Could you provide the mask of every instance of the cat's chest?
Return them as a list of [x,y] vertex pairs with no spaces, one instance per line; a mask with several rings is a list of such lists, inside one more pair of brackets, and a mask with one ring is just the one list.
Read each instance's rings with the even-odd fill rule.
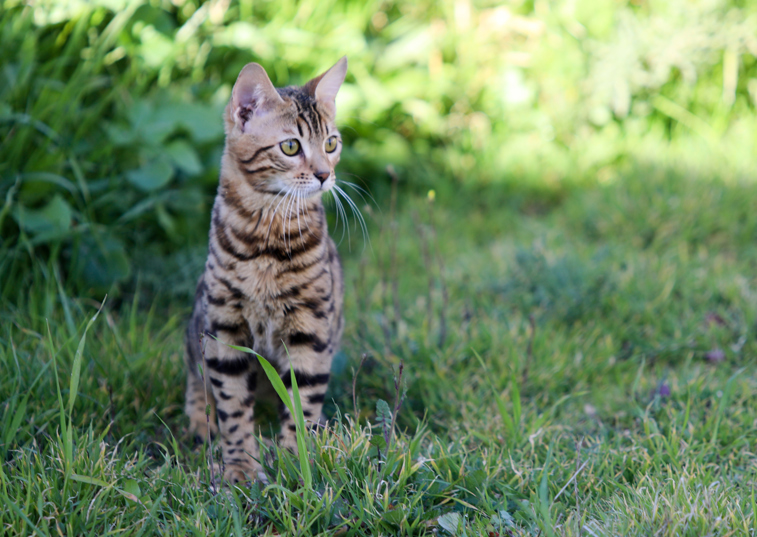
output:
[[255,305],[259,305],[263,311],[269,310],[277,301],[276,298],[281,294],[280,283],[277,278],[280,269],[279,265],[275,261],[266,259],[261,259],[242,263],[238,263],[235,268],[234,272],[241,289],[250,302]]

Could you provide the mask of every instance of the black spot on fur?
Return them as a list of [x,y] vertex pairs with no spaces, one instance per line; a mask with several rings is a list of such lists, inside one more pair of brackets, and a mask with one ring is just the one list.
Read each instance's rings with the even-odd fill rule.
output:
[[[298,387],[317,386],[327,384],[330,377],[330,373],[317,374],[313,375],[295,370],[295,377]],[[287,388],[291,388],[292,385],[291,380],[291,373],[288,371],[281,375],[282,381]]]
[[246,354],[244,357],[225,359],[221,360],[217,358],[210,358],[206,359],[207,367],[219,373],[231,376],[236,376],[246,373],[250,365],[250,360]]
[[327,343],[322,340],[315,334],[300,332],[296,332],[289,336],[290,345],[294,346],[303,345],[309,345],[314,351],[319,353],[324,351],[327,347]]

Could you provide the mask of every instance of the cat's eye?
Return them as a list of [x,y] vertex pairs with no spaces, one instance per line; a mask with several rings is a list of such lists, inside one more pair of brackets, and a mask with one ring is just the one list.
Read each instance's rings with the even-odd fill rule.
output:
[[289,139],[280,143],[280,147],[285,154],[289,156],[293,156],[297,154],[300,150],[300,143],[295,139]]
[[337,147],[337,137],[335,136],[331,136],[326,140],[325,145],[325,149],[327,153],[331,153],[334,152]]

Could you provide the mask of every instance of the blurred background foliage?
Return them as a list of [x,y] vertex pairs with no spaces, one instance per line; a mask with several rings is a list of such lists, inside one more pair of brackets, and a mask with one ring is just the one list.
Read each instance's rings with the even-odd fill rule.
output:
[[[139,275],[148,280],[151,265],[187,273],[185,292],[189,293],[203,258],[191,252],[204,249],[223,140],[221,114],[239,70],[249,61],[261,62],[277,86],[303,83],[347,53],[351,67],[338,99],[339,121],[346,145],[339,173],[357,175],[380,200],[387,186],[386,165],[395,167],[407,192],[435,188],[442,196],[497,187],[514,198],[559,199],[565,189],[587,183],[615,181],[623,167],[671,162],[703,174],[716,169],[724,180],[740,180],[755,169],[757,150],[757,4],[738,0],[578,0],[493,2],[489,1],[329,0],[101,0],[35,1],[2,0],[0,35],[0,272],[6,281],[21,282],[30,270],[51,270],[80,294],[118,293]],[[3,286],[1,299],[13,301],[24,286]]]

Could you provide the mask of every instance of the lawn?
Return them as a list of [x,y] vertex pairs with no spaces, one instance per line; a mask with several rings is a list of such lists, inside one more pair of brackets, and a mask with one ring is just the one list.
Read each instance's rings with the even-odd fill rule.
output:
[[[378,202],[366,209],[370,241],[353,228],[340,244],[348,282],[346,334],[329,393],[331,421],[323,435],[308,439],[313,488],[304,489],[297,460],[287,453],[270,454],[268,485],[214,492],[208,460],[218,460],[218,451],[193,447],[182,411],[182,336],[190,300],[144,309],[137,293],[132,304],[106,305],[85,333],[100,304],[67,296],[54,271],[40,269],[26,302],[3,311],[2,384],[2,524],[6,534],[106,534],[399,535],[437,532],[460,535],[752,535],[755,522],[755,358],[757,219],[753,207],[757,185],[636,165],[606,185],[571,188],[543,204],[544,196],[502,185],[427,196],[398,196],[396,208]],[[402,399],[394,438],[384,439],[398,396]]]
[[[753,5],[741,2],[434,2],[126,0],[0,4],[0,133],[0,535],[166,535],[717,536],[755,535],[757,524],[757,210],[757,19]],[[307,438],[306,458],[276,449],[272,407],[260,405],[267,482],[232,488],[219,480],[220,447],[194,444],[183,409],[183,335],[206,252],[207,229],[223,140],[220,115],[241,65],[258,60],[278,85],[303,82],[348,50],[351,68],[337,102],[346,146],[337,173],[366,223],[327,204],[329,226],[344,262],[346,327],[326,400],[327,428]]]

